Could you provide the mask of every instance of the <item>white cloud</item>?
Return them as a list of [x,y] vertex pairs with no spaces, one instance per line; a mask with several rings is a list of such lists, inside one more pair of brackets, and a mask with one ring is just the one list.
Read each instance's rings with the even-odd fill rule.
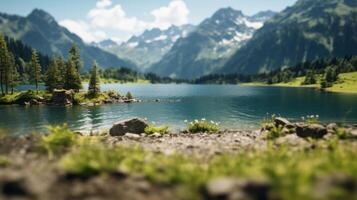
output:
[[[172,0],[169,5],[158,8],[150,12],[154,19],[153,21],[147,21],[141,20],[135,17],[128,16],[120,4],[112,5],[112,0],[98,0],[95,7],[88,12],[86,21],[81,20],[77,21],[71,20],[65,20],[60,22],[61,25],[67,28],[72,32],[80,36],[85,42],[99,41],[108,38],[115,38],[116,41],[121,40],[126,40],[131,36],[135,34],[139,34],[146,29],[155,28],[165,29],[173,25],[182,25],[188,23],[188,19],[189,11],[184,1],[185,0]],[[110,33],[112,34],[105,34]]]
[[97,0],[96,7],[101,8],[103,8],[108,7],[112,5],[112,1],[110,0],[99,0],[98,2]]
[[65,27],[71,32],[76,34],[80,37],[86,42],[88,43],[94,41],[100,41],[106,38],[107,37],[106,32],[97,30],[98,31],[91,31],[90,28],[86,22],[82,21],[66,20],[64,20],[60,22],[60,25]]
[[185,24],[189,23],[188,22],[189,11],[184,1],[182,0],[174,0],[170,2],[170,4],[166,7],[161,7],[157,9],[152,11],[151,13],[155,18],[155,20],[152,26],[160,28],[165,29],[172,25],[177,25],[177,26]]

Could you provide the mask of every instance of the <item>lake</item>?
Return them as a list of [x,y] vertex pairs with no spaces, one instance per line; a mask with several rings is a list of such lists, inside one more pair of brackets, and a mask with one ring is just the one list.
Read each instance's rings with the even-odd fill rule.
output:
[[[246,129],[258,128],[262,119],[273,114],[280,115],[292,119],[299,119],[303,116],[310,115],[319,115],[322,122],[332,122],[357,123],[357,95],[319,92],[312,89],[304,88],[261,87],[233,85],[214,85],[160,84],[155,85],[147,84],[102,84],[102,90],[115,90],[124,93],[131,91],[133,95],[143,101],[142,103],[126,104],[113,104],[94,107],[75,106],[69,108],[49,106],[28,107],[16,106],[0,106],[0,128],[15,134],[21,134],[44,130],[47,125],[68,123],[71,128],[78,130],[89,130],[103,128],[108,128],[116,121],[133,117],[139,117],[146,118],[151,122],[159,125],[164,124],[170,125],[175,130],[182,129],[186,126],[184,120],[204,119],[220,122],[223,128]],[[18,90],[28,90],[29,86],[20,86]],[[154,101],[160,98],[160,102]]]

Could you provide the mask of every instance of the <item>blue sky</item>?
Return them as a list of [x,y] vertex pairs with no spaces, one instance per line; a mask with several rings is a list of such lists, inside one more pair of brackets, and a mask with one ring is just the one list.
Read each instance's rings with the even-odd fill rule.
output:
[[196,24],[200,23],[203,19],[211,16],[214,12],[220,8],[229,6],[238,10],[242,10],[246,15],[251,15],[263,10],[270,10],[279,11],[294,4],[297,0],[62,0],[58,1],[52,0],[1,0],[0,12],[22,15],[24,16],[28,14],[35,8],[40,8],[45,10],[55,17],[61,24],[82,37],[86,42],[97,41],[108,38],[112,38],[118,41],[127,40],[132,34],[139,34],[144,30],[150,28],[159,28],[164,29],[171,25],[179,25],[187,23]]

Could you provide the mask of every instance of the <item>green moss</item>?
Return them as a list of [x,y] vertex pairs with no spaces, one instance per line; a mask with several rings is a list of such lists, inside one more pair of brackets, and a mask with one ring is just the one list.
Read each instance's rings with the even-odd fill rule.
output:
[[155,126],[151,125],[147,127],[146,127],[144,131],[145,131],[145,133],[150,135],[151,134],[158,133],[163,134],[167,134],[169,133],[168,129],[169,131],[169,126]]

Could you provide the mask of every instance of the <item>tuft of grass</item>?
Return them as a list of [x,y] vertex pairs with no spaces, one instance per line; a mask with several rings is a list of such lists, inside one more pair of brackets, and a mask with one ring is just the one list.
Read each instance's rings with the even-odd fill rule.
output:
[[47,129],[49,129],[49,134],[42,137],[41,140],[41,146],[42,146],[46,149],[48,153],[50,158],[53,158],[55,154],[57,154],[63,152],[68,149],[76,143],[77,135],[70,130],[65,123],[63,126],[51,126]]
[[0,155],[0,167],[6,167],[10,165],[11,163],[11,162],[8,157]]
[[219,131],[219,123],[212,121],[207,121],[204,119],[200,120],[195,120],[189,123],[188,126],[187,130],[191,133],[202,133],[211,132],[215,132]]
[[272,130],[269,130],[265,136],[266,139],[271,140],[278,139],[276,138],[282,137],[286,135],[286,132],[283,131],[283,127],[281,126],[275,126],[275,125],[270,129]]
[[302,119],[305,123],[310,124],[318,124],[320,123],[319,116],[320,115],[307,115],[306,117],[302,117]]
[[169,126],[155,126],[151,125],[147,127],[146,127],[144,131],[145,133],[150,135],[151,134],[157,133],[164,134],[168,134],[169,132]]

